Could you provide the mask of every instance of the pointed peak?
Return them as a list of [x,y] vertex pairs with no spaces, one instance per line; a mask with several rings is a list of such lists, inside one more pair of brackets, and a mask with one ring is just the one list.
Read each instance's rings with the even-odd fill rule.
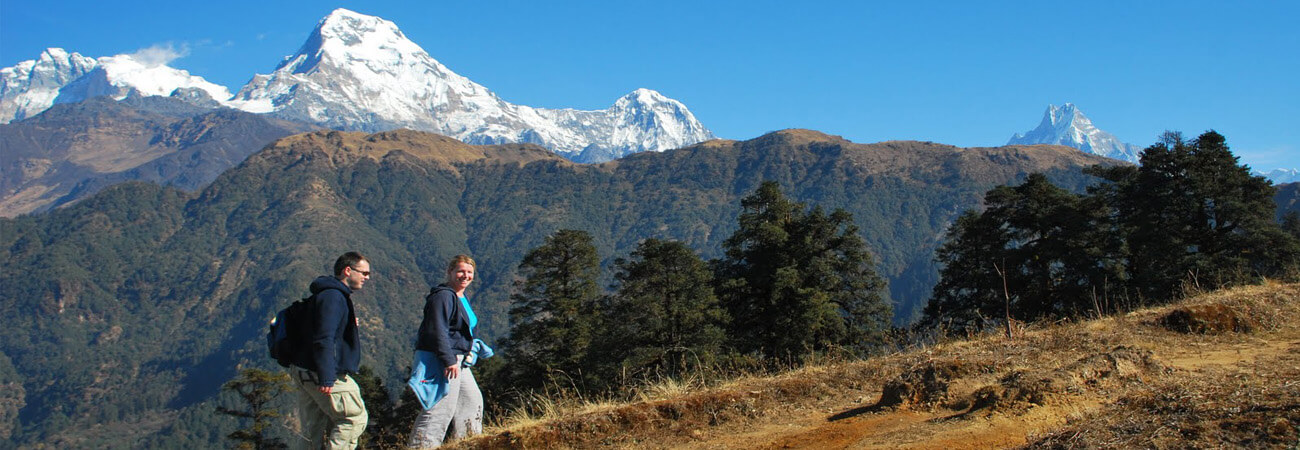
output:
[[370,17],[345,8],[337,8],[327,15],[325,19],[327,20],[331,18],[356,17]]
[[1120,141],[1115,137],[1097,128],[1092,122],[1076,105],[1067,102],[1060,106],[1049,105],[1039,126],[1023,134],[1017,133],[1008,141],[1007,145],[1055,144],[1069,146],[1088,153],[1092,153],[1112,158],[1133,162],[1137,161],[1137,151],[1135,146]]
[[75,52],[69,52],[63,48],[55,47],[51,47],[42,51],[36,59],[20,62],[19,65],[27,64],[33,66],[61,66],[65,64],[78,64],[82,66],[92,66],[96,64],[96,59],[87,57]]
[[376,16],[367,15],[343,8],[338,8],[322,19],[318,25],[318,29],[322,30],[339,31],[373,31],[379,28],[390,28],[394,30],[398,29],[394,23]]
[[1088,120],[1080,110],[1072,103],[1067,102],[1059,107],[1053,104],[1049,104],[1047,111],[1045,113],[1043,123],[1050,124],[1057,126],[1064,125],[1071,125],[1077,122],[1087,122]]
[[631,103],[632,104],[650,105],[664,103],[679,103],[669,98],[654,90],[645,88],[639,88],[619,99],[618,104],[623,105]]
[[[42,52],[39,58],[43,60],[67,60],[71,55],[65,49],[57,47],[50,47]],[[75,53],[71,54],[75,56]]]
[[339,7],[321,20],[297,53],[286,58],[275,70],[287,69],[295,73],[310,72],[323,62],[328,61],[337,66],[344,66],[353,61],[398,61],[407,56],[419,55],[427,58],[427,53],[403,34],[395,23],[379,17],[367,15]]
[[406,40],[405,37],[395,23],[379,17],[363,14],[339,7],[321,20],[317,27],[316,32],[320,33],[326,38],[344,39],[348,45],[358,44],[360,39],[371,40],[378,38],[386,41],[396,39]]

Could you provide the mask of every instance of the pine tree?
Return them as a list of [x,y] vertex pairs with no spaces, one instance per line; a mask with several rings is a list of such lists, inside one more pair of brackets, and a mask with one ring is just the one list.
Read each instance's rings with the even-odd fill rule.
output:
[[754,194],[743,199],[738,230],[723,243],[726,259],[716,263],[719,296],[732,318],[730,336],[735,347],[743,352],[758,352],[769,358],[801,359],[810,352],[839,349],[861,354],[878,345],[890,314],[890,308],[880,294],[885,284],[874,271],[872,259],[849,214],[839,209],[828,216],[817,207],[804,214],[804,205],[786,199],[777,183],[768,181],[762,184]]
[[503,346],[510,358],[509,377],[517,388],[535,388],[554,383],[569,386],[585,384],[582,363],[586,357],[597,321],[595,308],[598,297],[599,260],[590,233],[578,230],[560,230],[547,238],[544,244],[528,253],[518,267],[523,280],[517,281],[509,315],[514,328]]
[[1128,178],[1118,179],[1119,206],[1132,256],[1129,266],[1135,287],[1149,300],[1164,301],[1179,294],[1184,283],[1210,289],[1275,273],[1294,261],[1300,246],[1278,226],[1274,219],[1276,206],[1272,199],[1275,189],[1265,178],[1251,175],[1247,167],[1239,165],[1229,150],[1224,137],[1212,130],[1189,142],[1176,133],[1166,133],[1161,140],[1143,152],[1140,168]]
[[604,379],[612,379],[623,373],[639,379],[653,373],[669,376],[679,376],[682,372],[712,363],[724,344],[726,317],[712,289],[712,275],[706,263],[682,242],[647,239],[639,244],[628,259],[616,259],[615,293],[606,301],[603,327],[589,367],[606,367]]
[[236,447],[242,449],[273,449],[288,448],[282,440],[270,436],[275,419],[281,417],[280,412],[270,407],[269,403],[281,393],[291,389],[288,373],[277,371],[273,372],[254,368],[244,368],[238,377],[229,381],[223,385],[223,390],[236,392],[246,403],[248,409],[232,409],[221,406],[216,407],[219,413],[245,419],[252,419],[252,424],[247,428],[240,429],[231,433],[226,437],[237,442]]
[[936,260],[942,265],[941,278],[924,313],[923,322],[965,329],[979,329],[991,324],[992,319],[1036,320],[1045,317],[1076,317],[1100,307],[1097,297],[1106,295],[1105,286],[1120,284],[1123,278],[1121,245],[1114,237],[1110,211],[1100,199],[1070,193],[1052,184],[1042,174],[1032,174],[1018,187],[1000,186],[989,191],[985,198],[987,209],[981,213],[967,211],[950,228],[948,241],[936,252]]

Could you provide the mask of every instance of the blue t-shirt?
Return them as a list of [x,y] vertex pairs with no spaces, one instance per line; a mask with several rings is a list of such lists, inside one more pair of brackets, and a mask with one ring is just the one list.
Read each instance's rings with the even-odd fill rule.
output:
[[473,331],[476,327],[478,319],[476,315],[470,305],[467,299],[464,295],[460,295],[459,298],[467,314],[468,319],[472,337]]

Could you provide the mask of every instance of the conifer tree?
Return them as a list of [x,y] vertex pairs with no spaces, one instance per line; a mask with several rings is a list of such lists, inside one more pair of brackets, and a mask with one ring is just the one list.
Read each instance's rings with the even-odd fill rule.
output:
[[889,319],[890,308],[881,295],[884,283],[874,271],[872,259],[849,214],[839,209],[827,216],[819,207],[805,214],[803,205],[787,199],[776,182],[763,182],[755,193],[743,199],[738,230],[723,243],[726,259],[717,262],[718,294],[732,318],[731,337],[735,347],[743,352],[758,352],[769,358],[801,358],[810,352],[837,348],[860,354],[868,351],[878,344]]
[[236,448],[245,449],[273,449],[288,448],[281,439],[270,436],[275,419],[281,417],[281,413],[269,405],[279,394],[291,389],[288,373],[277,371],[273,372],[254,368],[246,368],[240,371],[240,375],[224,384],[223,390],[236,392],[247,405],[247,409],[233,409],[222,406],[216,407],[219,413],[245,419],[251,419],[252,423],[246,428],[239,429],[229,434],[228,438],[237,442]]
[[1108,209],[1098,199],[1072,194],[1054,185],[1043,174],[1032,174],[1018,187],[999,186],[988,192],[985,199],[987,209],[981,213],[967,211],[950,228],[948,241],[936,251],[936,260],[942,265],[941,278],[924,312],[923,322],[929,324],[943,323],[955,328],[982,328],[991,319],[1032,320],[1050,316],[1073,317],[1101,306],[1095,300],[1104,294],[1107,285],[1120,285],[1123,278],[1120,243],[1114,238]]
[[548,237],[543,245],[529,252],[518,267],[523,280],[517,281],[509,314],[513,329],[504,346],[510,362],[508,376],[518,388],[537,388],[554,382],[565,386],[582,385],[584,377],[582,363],[586,357],[597,321],[595,308],[598,297],[599,260],[590,234],[583,230],[560,230]]
[[1275,221],[1274,187],[1265,178],[1251,175],[1247,167],[1239,165],[1229,149],[1223,136],[1211,130],[1188,143],[1179,133],[1166,133],[1159,142],[1144,150],[1140,167],[1127,178],[1118,179],[1119,213],[1128,234],[1126,240],[1131,250],[1130,270],[1134,285],[1145,299],[1164,301],[1178,295],[1184,283],[1210,289],[1275,273],[1293,262],[1299,250],[1296,241],[1281,230]]
[[628,259],[616,259],[615,292],[605,303],[604,323],[592,366],[610,367],[603,372],[611,374],[626,374],[638,378],[654,373],[671,376],[713,361],[724,345],[726,317],[712,289],[712,275],[706,263],[682,242],[647,239],[639,244]]

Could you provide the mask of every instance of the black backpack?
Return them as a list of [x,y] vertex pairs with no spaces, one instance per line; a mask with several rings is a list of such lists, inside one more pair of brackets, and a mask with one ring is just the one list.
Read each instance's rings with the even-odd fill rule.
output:
[[288,367],[294,363],[300,353],[307,351],[310,326],[315,300],[315,295],[295,301],[277,313],[270,323],[267,335],[267,343],[270,356],[281,366]]

